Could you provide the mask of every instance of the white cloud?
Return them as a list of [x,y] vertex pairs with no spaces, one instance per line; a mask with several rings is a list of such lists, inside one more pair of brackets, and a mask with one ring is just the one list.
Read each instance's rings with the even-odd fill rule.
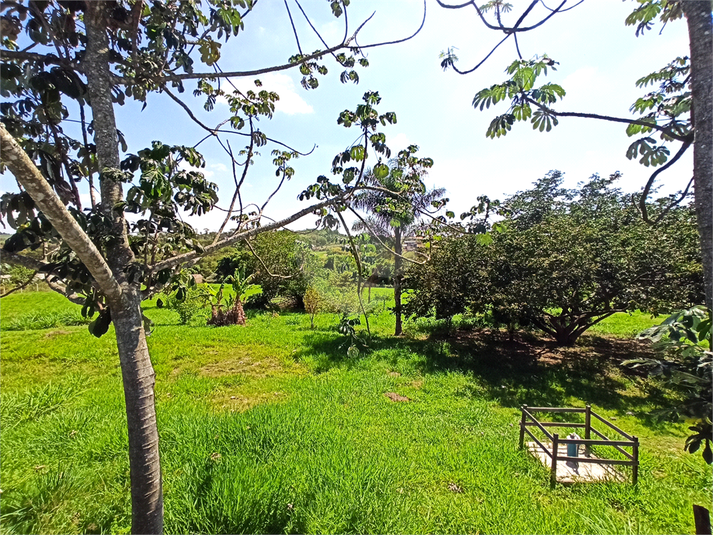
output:
[[390,138],[387,136],[387,144],[392,151],[392,155],[395,156],[399,151],[404,149],[408,147],[411,143],[407,135],[403,133],[400,133]]
[[[560,85],[565,89],[566,93],[565,101],[567,106],[582,106],[589,109],[592,105],[592,97],[594,92],[597,91],[601,94],[603,88],[608,88],[612,86],[607,78],[600,73],[596,67],[588,66],[576,70],[565,78]],[[587,109],[583,111],[590,111]]]
[[[275,108],[277,112],[285,113],[289,115],[314,113],[313,107],[304,100],[298,93],[294,82],[290,76],[282,73],[269,73],[259,77],[263,87],[258,88],[254,85],[254,80],[243,79],[231,79],[232,83],[241,91],[266,89],[265,90],[276,92],[281,98],[275,104]],[[225,98],[219,98],[218,102],[223,104],[227,103]]]
[[218,172],[223,173],[228,171],[228,169],[226,165],[222,163],[217,163],[209,165],[209,168],[213,169]]

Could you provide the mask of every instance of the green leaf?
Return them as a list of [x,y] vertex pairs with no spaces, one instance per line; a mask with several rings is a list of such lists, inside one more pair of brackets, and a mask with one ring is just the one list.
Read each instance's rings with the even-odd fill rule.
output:
[[109,326],[111,322],[111,315],[109,309],[105,309],[105,310],[101,312],[97,318],[88,325],[88,329],[90,333],[94,336],[98,338],[104,335],[108,330]]
[[351,158],[356,161],[360,161],[364,159],[365,154],[364,147],[360,145],[358,145],[351,148],[350,153]]
[[713,452],[711,449],[710,441],[706,438],[706,444],[702,454],[703,458],[707,464],[713,464]]
[[386,164],[380,163],[373,167],[372,171],[375,177],[379,180],[381,180],[387,177],[389,173],[389,168]]
[[493,243],[493,239],[490,233],[483,233],[485,234],[480,234],[476,236],[476,242],[480,245],[485,246],[489,245]]

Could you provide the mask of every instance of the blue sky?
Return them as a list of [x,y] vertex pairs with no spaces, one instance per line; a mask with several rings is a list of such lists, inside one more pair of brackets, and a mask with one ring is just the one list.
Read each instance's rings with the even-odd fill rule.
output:
[[[341,84],[338,79],[340,68],[333,61],[325,60],[330,71],[315,91],[302,90],[298,71],[289,71],[259,76],[265,87],[282,95],[273,120],[260,122],[262,131],[304,152],[318,145],[312,155],[295,162],[296,174],[271,203],[266,213],[278,219],[304,207],[295,197],[320,174],[328,174],[333,156],[352,143],[358,131],[337,126],[336,119],[341,110],[354,108],[366,90],[378,90],[383,98],[379,110],[397,112],[398,123],[385,129],[388,144],[395,153],[409,144],[419,145],[421,155],[433,158],[435,164],[425,182],[430,186],[445,187],[455,213],[467,210],[482,193],[498,199],[525,188],[552,168],[564,171],[569,188],[595,173],[606,175],[618,170],[625,174],[619,185],[628,192],[641,189],[652,170],[625,158],[630,139],[620,124],[564,117],[551,133],[538,133],[525,123],[516,124],[506,137],[493,140],[484,136],[491,118],[505,111],[506,105],[480,112],[470,105],[476,91],[507,79],[503,69],[517,57],[513,44],[507,42],[479,69],[466,77],[440,69],[439,51],[456,46],[460,68],[471,68],[503,37],[483,26],[473,9],[447,10],[428,0],[424,30],[409,42],[368,50],[369,68],[359,68],[360,84]],[[645,90],[635,88],[635,80],[688,53],[685,21],[671,22],[659,36],[660,26],[638,38],[623,22],[636,5],[630,0],[588,0],[570,11],[556,16],[539,28],[519,36],[524,58],[545,53],[560,63],[547,80],[562,85],[568,94],[556,108],[560,111],[580,111],[630,117],[628,108]],[[225,71],[253,69],[283,63],[298,50],[282,0],[261,0],[245,20],[245,31],[222,47],[221,68]],[[193,145],[205,135],[175,103],[162,94],[151,94],[144,112],[140,103],[129,102],[116,110],[118,125],[127,138],[130,153],[138,151],[156,139],[173,144]],[[422,18],[422,0],[353,0],[348,14],[351,29],[376,11],[360,35],[361,44],[400,38],[414,32]],[[243,194],[248,202],[262,203],[277,184],[268,144],[250,170]],[[230,200],[232,179],[229,160],[215,141],[199,146],[207,161],[205,172],[220,188],[223,206]],[[341,40],[344,19],[334,19],[327,2],[313,0],[302,3],[314,23],[330,44]],[[691,177],[692,161],[689,155],[661,177],[663,194],[682,189]],[[209,126],[228,117],[227,105],[218,103],[212,113],[202,111],[202,101],[191,96],[196,83],[190,80],[182,97]],[[290,2],[303,50],[311,51],[321,47],[295,6]],[[220,212],[189,220],[198,229],[218,227],[223,217]],[[504,21],[512,23],[529,1],[511,0],[515,10]],[[245,145],[245,137],[227,136],[236,151]],[[290,228],[311,228],[315,219],[308,216]],[[241,89],[252,86],[252,78],[234,81]],[[539,6],[529,20],[538,20],[547,12]],[[10,188],[7,174],[0,180]]]

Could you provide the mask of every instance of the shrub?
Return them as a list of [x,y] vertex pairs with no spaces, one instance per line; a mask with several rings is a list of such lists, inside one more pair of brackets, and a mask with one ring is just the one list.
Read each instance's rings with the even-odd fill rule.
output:
[[308,313],[310,318],[311,328],[314,329],[314,319],[319,310],[322,299],[319,292],[313,287],[309,287],[305,293],[303,297],[304,304],[306,312]]
[[165,305],[168,309],[176,312],[179,316],[180,325],[188,325],[208,304],[210,295],[208,287],[204,285],[199,285],[188,289],[185,299],[181,300],[174,294],[169,295],[163,299],[159,299],[160,306]]

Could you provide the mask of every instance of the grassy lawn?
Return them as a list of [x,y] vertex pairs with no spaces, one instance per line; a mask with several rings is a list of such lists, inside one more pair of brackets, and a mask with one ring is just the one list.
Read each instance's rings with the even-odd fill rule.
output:
[[[393,319],[387,311],[371,318],[370,351],[357,358],[347,358],[335,315],[319,315],[312,331],[307,314],[250,313],[247,327],[180,326],[177,313],[146,303],[146,313],[156,324],[148,341],[157,375],[157,409],[161,439],[167,533],[267,533],[302,532],[417,533],[694,533],[691,503],[710,504],[712,473],[699,456],[683,453],[686,425],[657,422],[649,413],[663,405],[662,392],[646,381],[620,373],[615,363],[645,349],[626,338],[658,321],[642,314],[615,316],[603,322],[575,348],[557,349],[545,340],[526,334],[509,341],[503,333],[456,331],[452,336],[429,336],[426,324],[407,324],[408,336],[392,338]],[[85,325],[70,325],[78,310],[57,294],[40,292],[11,295],[1,301],[0,418],[1,480],[0,533],[129,532],[130,512],[126,427],[121,380],[113,330],[100,340],[90,336]],[[518,405],[583,405],[587,402],[641,440],[640,485],[609,483],[548,487],[548,472],[518,448]],[[51,320],[27,316],[35,308],[56,316],[52,328],[41,328]],[[393,402],[384,393],[396,393],[409,401]]]

